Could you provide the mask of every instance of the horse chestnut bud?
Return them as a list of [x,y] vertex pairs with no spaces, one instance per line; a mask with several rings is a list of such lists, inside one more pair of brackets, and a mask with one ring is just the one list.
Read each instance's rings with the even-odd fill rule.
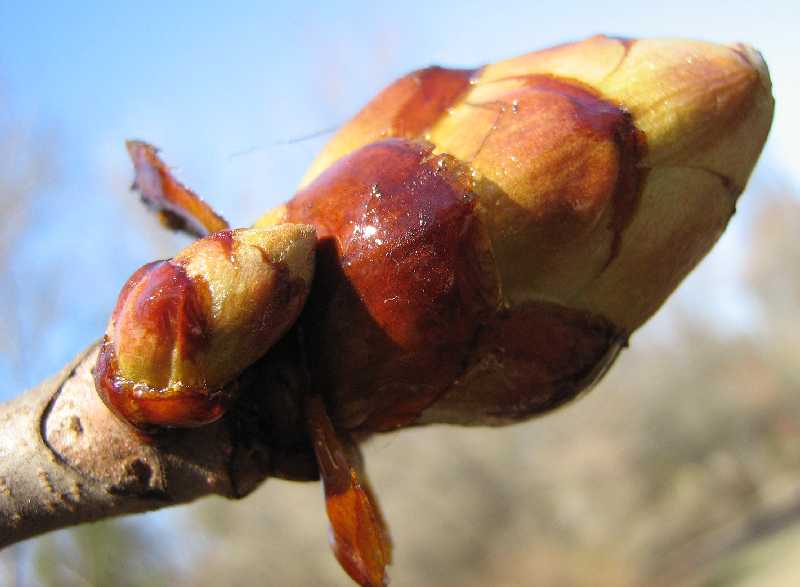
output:
[[240,372],[263,355],[295,321],[303,306],[311,284],[314,264],[315,230],[308,225],[284,224],[266,229],[242,229],[221,231],[192,243],[172,259],[147,264],[134,273],[122,289],[105,335],[94,374],[98,391],[105,402],[117,415],[139,428],[200,426],[221,417],[235,390],[234,380]]

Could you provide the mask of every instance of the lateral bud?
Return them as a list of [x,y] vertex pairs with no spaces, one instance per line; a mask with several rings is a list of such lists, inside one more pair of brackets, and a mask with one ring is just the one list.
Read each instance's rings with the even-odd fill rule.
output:
[[312,281],[316,238],[314,227],[300,224],[282,224],[270,228],[225,230],[194,242],[171,259],[147,264],[134,273],[122,289],[108,326],[94,373],[98,392],[105,402],[116,414],[137,427],[194,427],[214,421],[222,415],[235,392],[235,378],[239,373],[266,353],[294,322],[302,309]]

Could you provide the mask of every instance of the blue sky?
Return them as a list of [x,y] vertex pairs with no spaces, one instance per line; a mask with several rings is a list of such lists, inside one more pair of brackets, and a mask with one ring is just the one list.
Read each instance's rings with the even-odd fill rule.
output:
[[[124,195],[131,177],[124,148],[125,138],[142,138],[160,146],[182,179],[221,210],[236,225],[248,225],[260,212],[287,197],[324,139],[287,142],[340,124],[385,83],[411,69],[431,64],[474,65],[600,32],[628,36],[684,36],[724,42],[746,41],[761,49],[771,67],[778,107],[767,155],[755,181],[783,176],[796,183],[800,166],[800,113],[784,106],[800,103],[797,21],[788,2],[684,2],[502,2],[356,3],[15,2],[0,0],[0,105],[34,135],[51,141],[57,179],[34,204],[34,226],[21,237],[11,268],[0,276],[0,291],[14,291],[15,306],[4,311],[15,315],[23,350],[0,357],[0,373],[7,383],[0,391],[0,400],[52,373],[100,333],[120,285],[135,268],[153,258],[168,256],[186,241],[151,231],[145,216]],[[735,233],[721,244],[724,255],[734,255],[742,246]],[[721,286],[716,294],[736,312],[738,297]],[[30,327],[45,305],[47,312],[47,329]],[[724,269],[710,261],[706,279]]]

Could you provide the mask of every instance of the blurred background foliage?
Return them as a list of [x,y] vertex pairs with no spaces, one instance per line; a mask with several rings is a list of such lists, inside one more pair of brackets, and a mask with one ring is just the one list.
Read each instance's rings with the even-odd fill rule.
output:
[[[636,334],[609,376],[587,397],[550,416],[522,425],[496,430],[441,427],[409,430],[372,439],[365,450],[368,469],[392,528],[396,559],[391,571],[396,586],[632,586],[637,585],[790,586],[800,577],[800,342],[800,191],[796,167],[800,146],[776,130],[782,150],[770,146],[723,241],[652,322]],[[236,51],[250,63],[210,64],[211,76],[225,72],[253,88],[260,110],[247,110],[196,71],[182,71],[173,51],[184,35],[195,37],[186,61],[207,56],[204,43],[237,38],[233,20],[223,32],[191,25],[170,44],[135,47],[151,59],[140,70],[122,71],[108,64],[113,78],[89,77],[85,83],[109,93],[102,107],[80,102],[78,90],[53,82],[52,97],[31,106],[31,92],[47,91],[39,80],[29,88],[20,72],[60,50],[58,38],[41,56],[23,42],[13,47],[12,25],[24,26],[32,16],[0,8],[0,151],[0,363],[5,399],[34,384],[98,336],[122,280],[143,261],[170,255],[185,241],[161,231],[126,190],[130,177],[121,140],[136,135],[166,147],[166,159],[178,164],[177,174],[241,225],[286,195],[326,136],[292,141],[341,122],[382,85],[405,71],[435,61],[469,63],[481,48],[463,49],[471,35],[503,35],[503,23],[535,18],[530,8],[515,19],[470,4],[448,21],[445,7],[434,16],[360,11],[348,3],[344,24],[318,5],[299,12],[286,5],[260,19],[263,35],[309,39],[300,57],[271,52],[260,59],[256,43]],[[328,549],[320,486],[271,480],[241,503],[210,499],[172,511],[105,522],[45,536],[0,552],[0,584],[17,586],[298,585],[348,585]],[[476,60],[492,59],[602,30],[624,34],[676,34],[710,38],[680,16],[693,5],[685,1],[673,15],[630,9],[623,20],[554,4],[538,8],[564,19],[545,34],[530,35],[514,29]],[[781,39],[769,39],[783,4],[752,9],[734,2],[713,38],[775,45],[775,63],[793,63]],[[103,37],[94,31],[103,16],[59,20],[51,11],[50,17],[98,46],[82,55],[93,68],[103,56]],[[156,23],[147,11],[128,24],[175,30],[184,15],[165,15]],[[781,113],[781,86],[775,81],[780,125],[795,120]],[[449,25],[442,39],[433,34],[436,19]],[[364,33],[358,38],[336,28],[358,25]],[[165,63],[153,63],[153,51],[163,51]],[[115,41],[126,30],[116,17]],[[159,35],[143,28],[146,41]],[[463,50],[448,53],[448,42]]]

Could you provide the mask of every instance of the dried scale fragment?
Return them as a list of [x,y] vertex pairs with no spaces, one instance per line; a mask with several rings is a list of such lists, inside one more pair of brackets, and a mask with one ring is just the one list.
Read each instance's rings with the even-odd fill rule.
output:
[[381,587],[388,583],[386,568],[391,562],[391,543],[389,532],[365,474],[359,447],[347,435],[343,435],[334,428],[327,415],[327,411],[320,396],[314,395],[307,401],[307,414],[313,445],[324,486],[327,512],[331,525],[331,546],[337,559],[349,575],[362,586]]
[[163,225],[174,230],[182,230],[196,237],[200,237],[229,228],[227,221],[214,211],[212,207],[178,181],[159,157],[157,148],[141,141],[127,141],[126,146],[135,170],[135,177],[132,188],[139,191],[142,202],[155,212]]

